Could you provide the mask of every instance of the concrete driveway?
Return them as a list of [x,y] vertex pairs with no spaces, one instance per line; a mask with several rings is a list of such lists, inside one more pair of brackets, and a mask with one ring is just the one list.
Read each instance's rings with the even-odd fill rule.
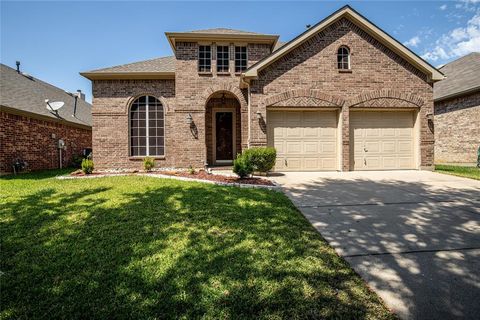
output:
[[403,319],[478,319],[480,310],[480,181],[473,180],[424,171],[391,171],[387,172],[305,173],[288,173],[272,178],[281,184],[289,197],[324,238],[335,248],[384,300],[387,305]]

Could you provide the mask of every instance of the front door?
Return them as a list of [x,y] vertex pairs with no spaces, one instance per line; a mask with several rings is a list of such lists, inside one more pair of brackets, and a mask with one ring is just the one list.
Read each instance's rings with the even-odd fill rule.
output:
[[234,157],[233,130],[233,112],[221,111],[215,112],[215,139],[216,163],[227,163],[232,162]]

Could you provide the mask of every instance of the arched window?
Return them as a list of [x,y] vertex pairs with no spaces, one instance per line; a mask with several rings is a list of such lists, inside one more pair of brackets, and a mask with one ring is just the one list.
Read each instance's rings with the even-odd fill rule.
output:
[[130,156],[163,156],[165,153],[165,131],[164,110],[163,106],[159,100],[152,96],[143,96],[136,99],[132,104],[130,110]]
[[343,70],[349,70],[350,68],[350,50],[345,46],[341,46],[338,50],[337,55],[337,59],[338,69]]

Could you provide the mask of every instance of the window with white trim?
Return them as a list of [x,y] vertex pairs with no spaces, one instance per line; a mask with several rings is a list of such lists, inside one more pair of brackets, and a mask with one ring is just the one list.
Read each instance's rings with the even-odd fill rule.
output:
[[152,96],[143,96],[136,99],[132,104],[130,110],[130,156],[165,156],[165,129],[164,108],[161,102],[156,98]]
[[337,56],[337,65],[339,70],[350,70],[350,51],[346,46],[342,46],[338,49]]
[[229,46],[224,46],[221,45],[217,46],[217,72],[222,72],[226,73],[229,72]]
[[199,72],[211,72],[211,46],[209,45],[199,45],[198,69]]
[[235,46],[235,73],[239,73],[245,71],[247,68],[247,47],[245,46]]

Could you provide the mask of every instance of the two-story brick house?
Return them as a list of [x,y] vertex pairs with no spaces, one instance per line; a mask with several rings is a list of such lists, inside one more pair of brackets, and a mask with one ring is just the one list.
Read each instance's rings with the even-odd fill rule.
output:
[[441,73],[347,5],[287,43],[279,45],[278,36],[226,29],[218,29],[165,33],[175,55],[166,57],[81,73],[93,82],[93,144],[96,167],[102,169],[136,169],[141,167],[141,159],[148,155],[155,157],[159,167],[180,167],[229,164],[243,149],[253,146],[271,145],[277,147],[278,157],[275,170],[346,170],[411,169],[431,168],[433,164],[434,140],[432,125],[433,115],[433,83],[444,78]]

